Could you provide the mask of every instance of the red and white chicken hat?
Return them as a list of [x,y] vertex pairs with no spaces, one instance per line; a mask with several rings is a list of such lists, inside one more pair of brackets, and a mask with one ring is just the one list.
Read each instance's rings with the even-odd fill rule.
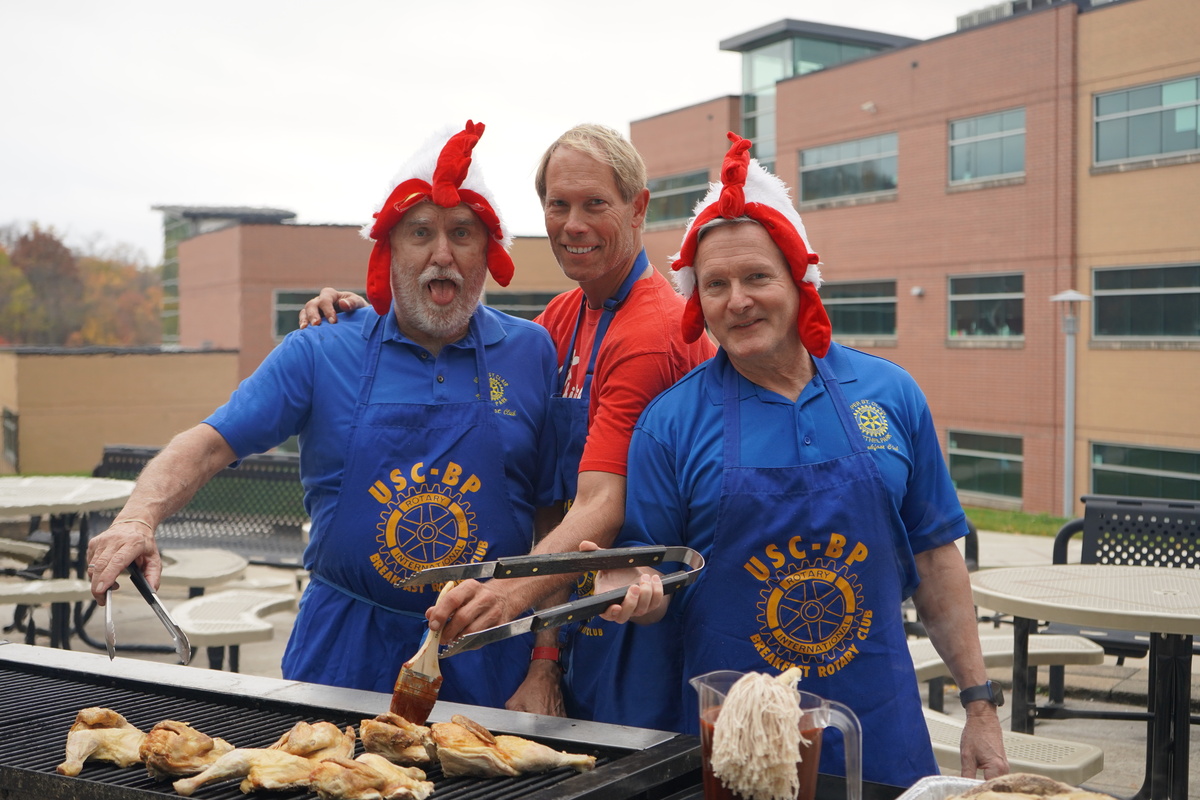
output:
[[701,227],[719,217],[730,219],[747,216],[763,226],[781,251],[790,267],[793,279],[801,293],[797,324],[801,342],[810,354],[818,358],[826,356],[831,340],[831,324],[817,291],[822,283],[819,256],[811,251],[803,223],[791,200],[787,186],[778,177],[767,172],[756,160],[749,157],[750,141],[730,132],[728,137],[732,143],[721,167],[721,182],[711,184],[708,193],[695,207],[679,251],[671,260],[677,290],[688,300],[681,324],[685,341],[695,342],[703,332],[705,325],[695,278],[694,263]]
[[467,205],[484,224],[488,234],[487,263],[490,274],[501,286],[507,286],[513,277],[514,266],[508,251],[513,239],[494,204],[494,198],[484,181],[480,170],[472,161],[472,151],[484,131],[484,124],[468,120],[463,130],[448,136],[447,132],[432,138],[402,166],[393,181],[394,187],[372,222],[362,229],[363,237],[376,241],[369,260],[366,288],[368,299],[378,314],[386,314],[392,302],[390,232],[406,213],[418,203],[428,200],[444,208],[453,208],[461,203]]

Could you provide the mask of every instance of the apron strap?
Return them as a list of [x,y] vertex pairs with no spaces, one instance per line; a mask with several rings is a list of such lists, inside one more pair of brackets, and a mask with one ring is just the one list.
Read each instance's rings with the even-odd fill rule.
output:
[[[740,466],[740,374],[728,359],[727,354],[721,349],[715,357],[723,370],[724,457],[727,465]],[[849,406],[833,368],[826,359],[813,357],[815,367],[827,390],[852,451],[857,454],[866,452],[865,443],[853,419]]]
[[[636,258],[632,268],[614,295],[603,302],[601,318],[598,323],[588,364],[586,375],[592,374],[600,345],[615,313],[626,300],[635,282],[650,264],[644,248]],[[578,334],[587,308],[587,299],[585,294],[581,300],[576,322],[564,360],[559,369],[559,379],[558,394],[561,395],[565,388]]]

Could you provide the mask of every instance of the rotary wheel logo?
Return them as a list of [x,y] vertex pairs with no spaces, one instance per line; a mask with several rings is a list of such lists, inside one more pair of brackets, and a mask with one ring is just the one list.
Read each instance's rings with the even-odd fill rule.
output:
[[762,590],[758,620],[763,640],[776,655],[790,662],[825,663],[835,662],[846,646],[854,641],[854,631],[861,622],[863,611],[861,590],[854,577],[846,573],[845,567],[830,561],[816,560],[796,568]]
[[490,398],[493,403],[498,406],[505,404],[507,399],[504,393],[509,384],[500,376],[494,373],[489,373]]
[[852,405],[852,411],[861,433],[867,441],[882,442],[890,438],[889,433],[889,423],[885,411],[876,403],[872,401],[858,401]]
[[381,532],[377,538],[381,546],[380,555],[393,560],[401,571],[416,572],[429,567],[455,563],[477,541],[474,532],[474,514],[460,494],[437,485],[421,485],[411,487],[391,503],[378,527]]

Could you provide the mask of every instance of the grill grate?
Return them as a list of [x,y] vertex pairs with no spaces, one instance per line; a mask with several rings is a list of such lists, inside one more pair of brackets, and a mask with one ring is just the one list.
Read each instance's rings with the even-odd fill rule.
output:
[[[359,724],[363,715],[283,704],[237,695],[218,695],[191,690],[160,691],[83,682],[76,678],[4,671],[0,670],[0,773],[14,779],[13,769],[48,777],[33,780],[42,796],[110,798],[176,796],[169,783],[153,781],[142,766],[124,769],[105,763],[86,763],[78,779],[59,776],[53,771],[63,758],[66,734],[80,707],[99,706],[115,709],[144,732],[165,718],[184,721],[211,736],[219,736],[239,747],[267,747],[298,721],[328,721],[342,727]],[[478,779],[444,777],[435,764],[425,770],[437,787],[435,797],[444,800],[523,798],[578,775],[567,767],[540,775],[512,778]],[[205,800],[244,800],[237,779],[204,786],[194,795]],[[574,747],[561,749],[584,750],[597,756],[597,769],[620,756],[619,752]],[[312,792],[270,792],[271,798],[316,798]],[[54,785],[53,794],[45,788]]]

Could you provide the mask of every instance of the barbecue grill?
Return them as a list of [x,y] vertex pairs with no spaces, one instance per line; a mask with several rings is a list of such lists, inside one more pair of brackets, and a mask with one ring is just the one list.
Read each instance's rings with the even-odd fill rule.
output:
[[[111,707],[145,732],[162,719],[184,720],[210,736],[222,737],[239,747],[267,747],[299,721],[328,721],[344,728],[388,710],[390,695],[119,658],[111,662],[105,656],[0,642],[0,796],[6,800],[120,800],[177,797],[170,783],[151,780],[144,767],[120,768],[110,764],[87,762],[78,778],[57,775],[55,768],[63,759],[67,733],[79,709],[91,706]],[[493,731],[523,736],[562,750],[596,755],[597,768],[582,774],[566,768],[543,774],[513,778],[445,778],[435,764],[426,769],[438,800],[651,800],[700,794],[700,747],[698,738],[669,733],[439,702],[430,721],[445,721],[460,712]],[[236,779],[204,786],[193,795],[204,800],[244,799]],[[262,797],[292,800],[317,797],[310,792],[263,792]]]

